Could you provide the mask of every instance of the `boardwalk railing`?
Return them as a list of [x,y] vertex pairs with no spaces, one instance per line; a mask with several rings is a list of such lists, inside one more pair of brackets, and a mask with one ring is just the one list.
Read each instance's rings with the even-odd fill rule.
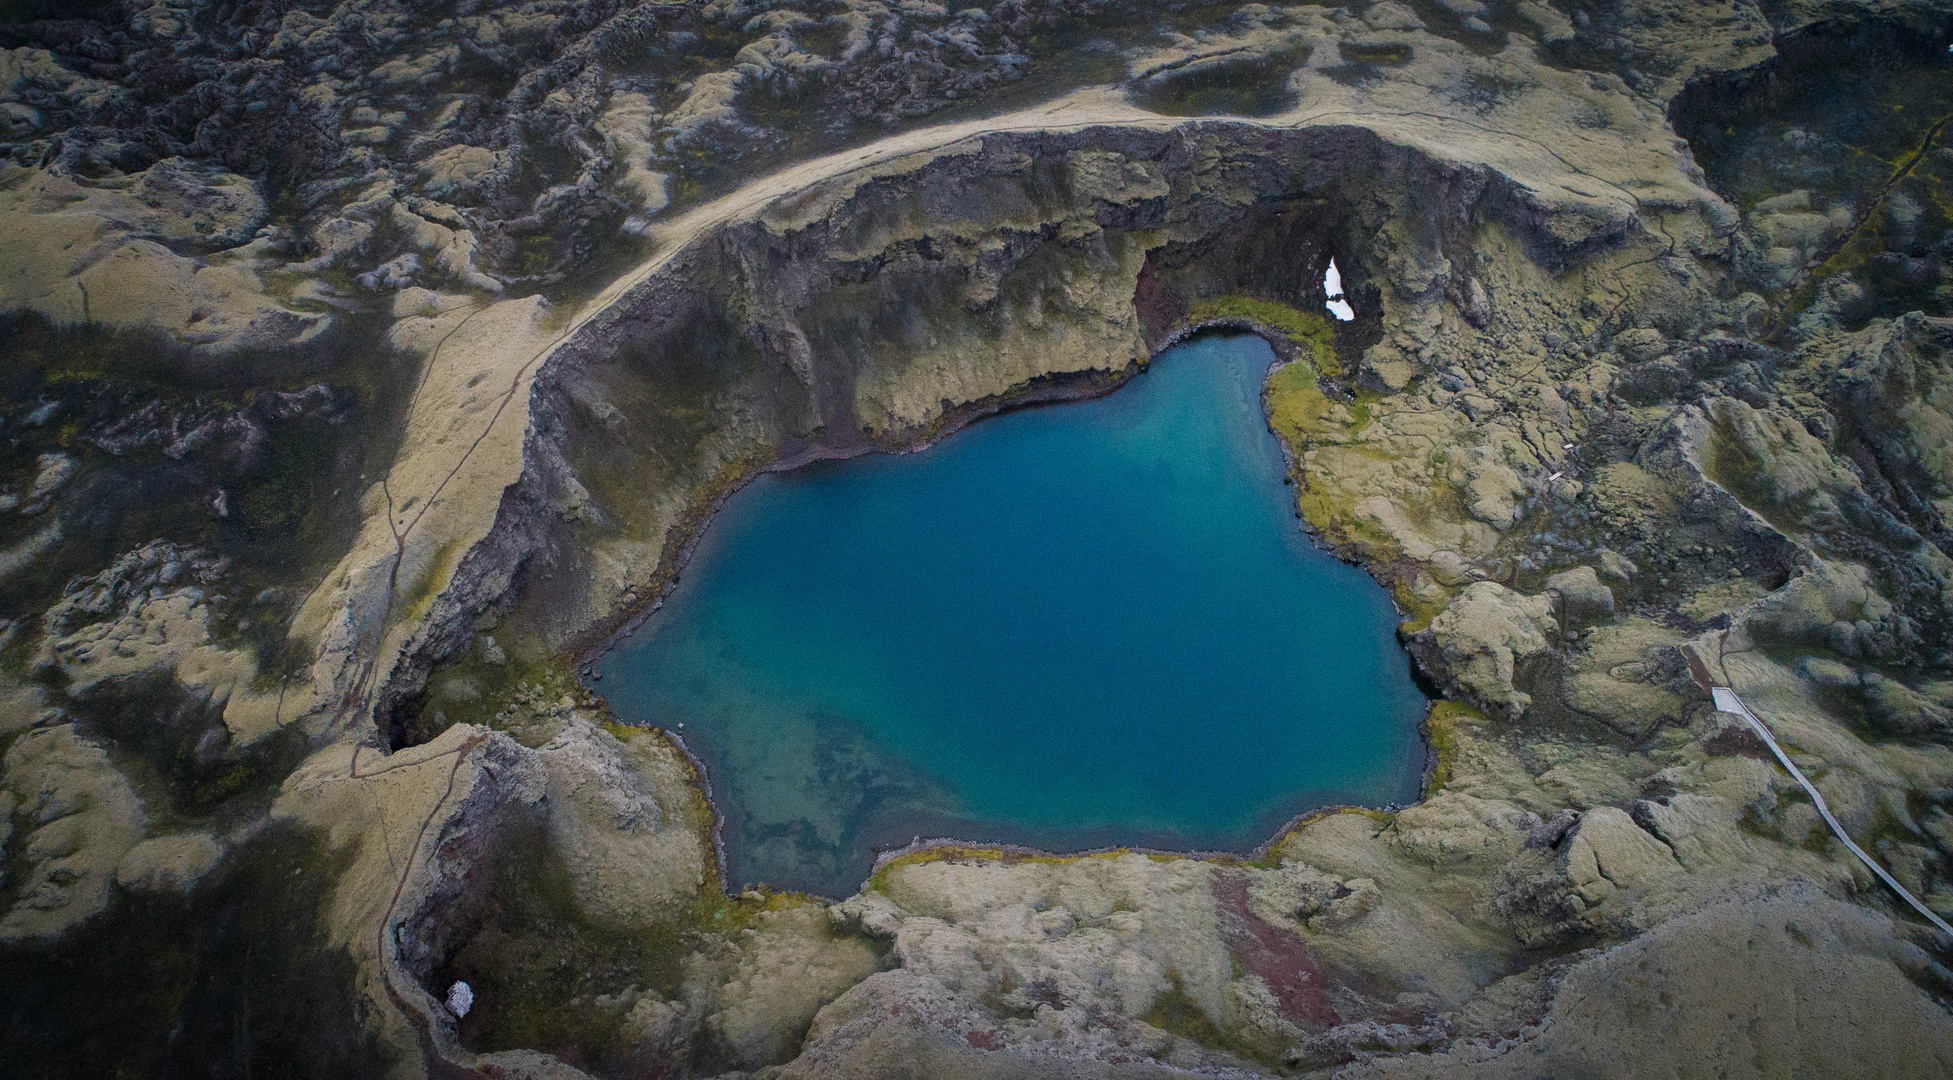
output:
[[1829,809],[1824,797],[1791,760],[1763,722],[1751,712],[1734,691],[1725,686],[1713,685],[1709,687],[1718,711],[1742,717],[1768,747],[1783,766],[1810,796],[1819,812],[1834,833],[1853,854],[1881,880],[1942,932],[1953,938],[1953,928],[1896,880],[1850,837],[1842,825]]

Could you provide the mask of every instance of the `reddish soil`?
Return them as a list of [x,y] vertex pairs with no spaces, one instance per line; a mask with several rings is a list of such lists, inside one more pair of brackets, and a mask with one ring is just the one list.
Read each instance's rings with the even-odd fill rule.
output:
[[1327,1030],[1343,1022],[1328,996],[1329,984],[1301,938],[1265,921],[1253,912],[1249,901],[1245,874],[1224,869],[1213,874],[1211,887],[1221,912],[1221,933],[1232,955],[1241,968],[1261,977],[1276,998],[1283,1018],[1311,1030]]

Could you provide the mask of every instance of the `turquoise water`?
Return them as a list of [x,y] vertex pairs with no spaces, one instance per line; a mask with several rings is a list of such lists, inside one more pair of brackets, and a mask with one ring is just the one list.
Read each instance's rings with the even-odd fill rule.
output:
[[921,453],[823,463],[759,479],[726,503],[664,608],[598,665],[613,709],[630,722],[675,727],[703,760],[723,815],[730,879],[845,896],[860,885],[878,848],[920,836],[1024,843],[1056,851],[1117,844],[1250,850],[1294,813],[1329,802],[1391,803],[1415,798],[1424,755],[1415,728],[1426,706],[1392,631],[1397,617],[1384,591],[1366,575],[1314,549],[1297,527],[1277,443],[1264,424],[1258,396],[1273,354],[1258,337],[1207,338],[1162,353],[1146,373],[1104,399],[1017,412],[982,422]]

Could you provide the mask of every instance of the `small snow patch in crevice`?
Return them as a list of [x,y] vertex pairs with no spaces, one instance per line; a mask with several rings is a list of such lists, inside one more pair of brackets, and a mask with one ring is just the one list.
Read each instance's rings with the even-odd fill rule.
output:
[[1355,317],[1353,309],[1344,295],[1340,272],[1332,257],[1323,280],[1324,293],[1327,298],[1325,306],[1338,321],[1352,321]]
[[451,986],[446,999],[447,1008],[458,1018],[466,1016],[471,1009],[474,1002],[474,995],[468,983],[464,981],[457,981]]

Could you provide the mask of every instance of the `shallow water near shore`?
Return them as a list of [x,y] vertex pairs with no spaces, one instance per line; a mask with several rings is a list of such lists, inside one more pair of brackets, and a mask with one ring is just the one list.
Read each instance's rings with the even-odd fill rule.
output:
[[982,422],[921,453],[823,463],[761,478],[727,501],[663,610],[600,662],[601,688],[624,720],[675,728],[704,761],[722,814],[731,880],[844,896],[860,886],[876,850],[922,835],[1072,850],[1113,844],[1248,851],[1296,812],[1331,803],[1387,804],[1415,798],[1424,755],[1416,728],[1426,706],[1393,633],[1396,614],[1386,594],[1369,576],[1315,549],[1297,526],[1278,443],[1265,426],[1258,397],[1273,355],[1259,337],[1204,338],[1167,351],[1127,387],[1095,401],[1022,411]]

